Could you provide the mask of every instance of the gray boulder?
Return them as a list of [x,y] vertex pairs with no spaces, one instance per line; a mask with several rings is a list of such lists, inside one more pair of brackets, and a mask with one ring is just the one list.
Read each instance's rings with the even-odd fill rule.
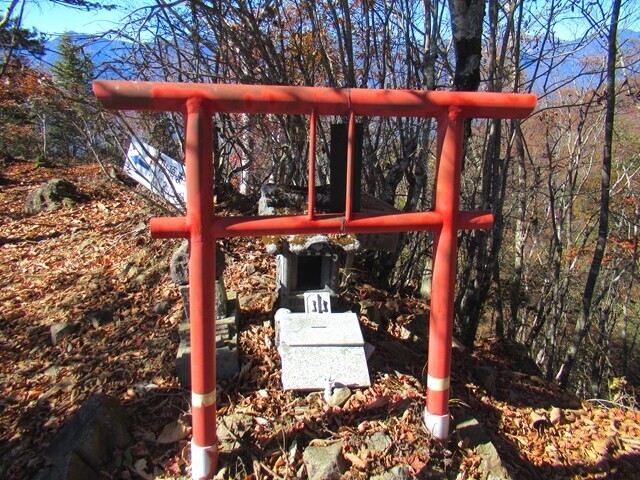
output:
[[342,454],[342,443],[338,442],[333,444],[325,446],[310,446],[305,449],[303,455],[303,460],[309,480],[339,480],[349,467],[348,463]]
[[389,470],[379,475],[372,476],[370,480],[407,480],[411,478],[409,467],[405,465],[397,465]]
[[56,345],[63,339],[69,336],[77,331],[77,325],[67,322],[62,323],[58,323],[51,326],[50,329],[51,339],[52,345]]
[[511,477],[501,459],[497,450],[491,441],[485,430],[475,418],[468,416],[461,416],[455,423],[452,435],[453,438],[466,444],[468,448],[472,449],[481,457],[481,462],[482,474],[480,478],[483,480],[511,480]]
[[51,468],[41,473],[44,478],[62,478],[69,480],[88,478],[100,478],[99,472],[103,470],[111,460],[116,449],[125,449],[132,440],[128,430],[131,424],[131,419],[122,409],[115,398],[104,395],[94,395],[82,404],[79,410],[75,412],[49,445],[43,452],[43,456],[52,464]]
[[[189,283],[188,262],[189,264],[189,242],[185,239],[174,252],[170,261],[170,271],[171,279],[178,285],[185,285]],[[216,245],[216,279],[221,278],[225,267],[225,255],[219,245]]]
[[81,321],[84,323],[91,323],[92,327],[97,329],[106,324],[112,322],[114,318],[113,311],[109,309],[101,309],[86,313]]
[[53,179],[48,182],[43,184],[27,196],[25,208],[25,213],[33,214],[45,211],[55,210],[63,206],[73,206],[80,198],[75,185],[63,179]]
[[373,451],[380,452],[385,452],[393,443],[392,439],[387,433],[380,431],[376,432],[365,440],[365,443],[368,449]]

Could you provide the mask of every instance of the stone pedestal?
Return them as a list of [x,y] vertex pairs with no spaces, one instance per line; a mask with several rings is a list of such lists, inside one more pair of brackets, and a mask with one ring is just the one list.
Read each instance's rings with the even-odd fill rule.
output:
[[[235,292],[228,292],[225,310],[227,314],[221,317],[217,315],[216,322],[216,379],[228,379],[234,376],[239,370],[236,315],[238,310],[238,306]],[[187,320],[180,325],[180,343],[176,360],[176,371],[181,386],[186,389],[190,389],[191,385],[190,368],[190,325]],[[186,289],[188,294],[188,286],[181,288],[181,292]]]
[[[236,314],[239,308],[235,293],[226,291],[223,279],[223,272],[225,265],[224,252],[216,245],[216,271],[215,300],[216,330],[216,375],[218,379],[227,379],[233,377],[239,370]],[[188,271],[189,245],[185,240],[173,254],[170,264],[171,278],[177,283],[183,302],[186,320],[179,326],[180,342],[176,360],[176,370],[180,384],[187,389],[191,388],[190,367],[190,340]]]

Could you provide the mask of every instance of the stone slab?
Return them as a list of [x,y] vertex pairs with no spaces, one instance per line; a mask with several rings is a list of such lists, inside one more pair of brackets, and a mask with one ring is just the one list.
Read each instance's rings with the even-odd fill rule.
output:
[[286,344],[290,346],[358,346],[362,347],[364,343],[357,315],[351,312],[325,314],[309,313],[285,313],[288,311],[280,309],[275,315],[278,344]]
[[291,347],[287,345],[282,345],[278,348],[282,361],[282,382],[284,390],[324,390],[330,382],[334,385],[342,385],[352,387],[370,387],[369,373],[363,347],[315,346],[303,346]]
[[284,390],[315,390],[324,389],[328,386],[343,386],[362,387],[370,385],[370,381],[363,339],[357,315],[351,312],[324,314],[302,313],[293,313],[286,309],[280,309],[275,313],[276,335],[276,342],[282,362],[282,381]]

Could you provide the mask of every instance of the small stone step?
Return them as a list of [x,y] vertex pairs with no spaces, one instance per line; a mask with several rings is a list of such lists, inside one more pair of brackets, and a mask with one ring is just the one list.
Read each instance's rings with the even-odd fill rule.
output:
[[[237,337],[237,331],[236,314],[237,308],[235,292],[229,292],[227,309],[231,315],[216,320],[216,379],[228,379],[233,377],[239,370],[239,361]],[[184,389],[191,389],[190,364],[190,326],[189,322],[182,322],[179,327],[180,343],[176,359],[176,370],[179,382]]]

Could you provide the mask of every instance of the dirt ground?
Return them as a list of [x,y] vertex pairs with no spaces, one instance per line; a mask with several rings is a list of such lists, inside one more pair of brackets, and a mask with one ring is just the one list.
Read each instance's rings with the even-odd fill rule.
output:
[[[189,474],[190,396],[177,382],[174,362],[179,340],[178,326],[184,316],[177,289],[169,277],[168,262],[177,240],[151,240],[146,222],[155,212],[129,189],[106,178],[96,165],[34,169],[30,162],[13,162],[0,171],[0,478],[30,479],[46,465],[40,453],[73,412],[94,393],[112,394],[134,418],[133,444],[117,455],[105,475],[115,479],[142,478],[180,478]],[[281,391],[280,360],[275,348],[270,309],[275,288],[274,258],[266,253],[260,238],[242,238],[223,241],[226,254],[225,284],[243,300],[239,315],[241,371],[234,379],[218,382],[218,414],[223,418],[239,413],[254,419],[234,450],[220,455],[219,478],[304,478],[302,454],[306,446],[339,439],[350,468],[344,478],[369,478],[402,463],[417,478],[482,478],[487,473],[479,454],[455,435],[444,445],[429,437],[421,424],[425,399],[428,302],[405,295],[391,293],[371,283],[366,272],[359,272],[349,283],[343,295],[346,305],[365,299],[373,302],[382,317],[379,323],[363,314],[360,318],[365,339],[377,347],[369,363],[372,387],[355,391],[343,407],[330,407],[317,395]],[[623,390],[615,401],[581,401],[563,394],[539,378],[516,346],[492,339],[481,339],[474,353],[456,347],[453,352],[451,413],[454,419],[475,416],[489,436],[511,476],[516,479],[640,478],[640,416]],[[27,194],[50,178],[63,178],[76,184],[83,198],[74,206],[32,215],[23,212]],[[471,371],[480,366],[497,373],[495,388],[491,393],[478,384]],[[364,438],[383,430],[394,443],[383,452],[368,450]],[[78,326],[73,333],[52,346],[50,326],[66,322]],[[113,319],[100,326],[87,321],[88,313],[100,310],[110,310]],[[155,308],[167,301],[168,309]]]

